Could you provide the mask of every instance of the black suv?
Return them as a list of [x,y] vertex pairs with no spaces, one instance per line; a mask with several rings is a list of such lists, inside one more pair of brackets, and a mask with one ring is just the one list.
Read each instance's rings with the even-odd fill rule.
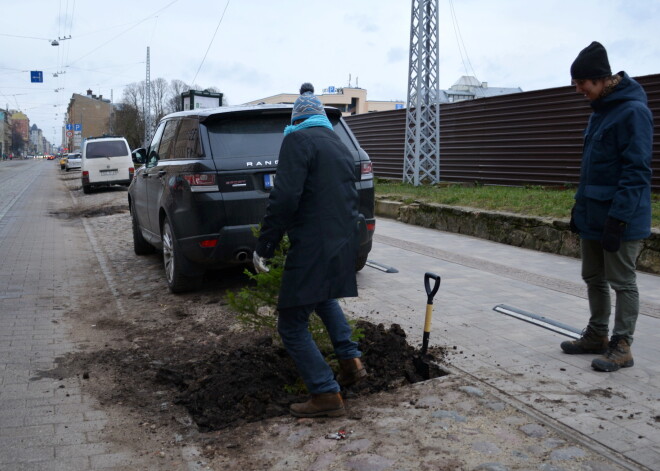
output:
[[[143,166],[137,170],[127,193],[133,228],[134,250],[137,255],[152,253],[157,249],[162,250],[167,283],[171,293],[182,292],[196,288],[205,270],[239,264],[250,264],[256,241],[252,231],[262,220],[274,180],[284,128],[290,123],[292,105],[258,105],[200,109],[169,114],[161,120],[148,149],[139,148],[133,151],[134,162]],[[338,135],[354,156],[356,183],[360,199],[359,208],[361,215],[361,244],[355,270],[363,269],[370,251],[375,227],[373,174],[371,162],[336,108],[326,108],[327,115]]]

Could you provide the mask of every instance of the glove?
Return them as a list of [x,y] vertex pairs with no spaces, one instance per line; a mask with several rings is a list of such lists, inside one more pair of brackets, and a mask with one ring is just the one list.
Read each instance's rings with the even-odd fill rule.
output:
[[256,272],[259,273],[265,273],[269,272],[269,269],[266,264],[266,259],[258,255],[258,254],[255,250],[253,253],[253,264]]
[[601,244],[604,250],[610,252],[615,252],[619,250],[621,243],[622,237],[626,227],[626,223],[617,219],[608,216],[604,225],[604,231],[601,238]]
[[574,215],[575,211],[575,207],[574,205],[571,211],[571,216],[569,224],[570,231],[576,234],[577,234],[581,233],[575,222]]

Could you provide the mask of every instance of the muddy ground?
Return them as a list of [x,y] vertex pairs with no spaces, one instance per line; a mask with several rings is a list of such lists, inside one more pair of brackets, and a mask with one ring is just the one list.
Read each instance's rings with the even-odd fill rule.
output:
[[[114,439],[127,443],[133,440],[142,441],[146,432],[155,446],[175,460],[174,451],[165,451],[172,443],[189,441],[204,451],[206,458],[212,458],[220,446],[216,437],[209,443],[207,432],[231,430],[232,437],[253,435],[251,429],[265,419],[288,415],[289,404],[307,399],[293,363],[272,332],[250,332],[236,321],[236,315],[226,304],[225,297],[228,290],[236,290],[250,283],[240,267],[209,273],[199,291],[181,295],[168,294],[159,254],[139,257],[133,253],[126,188],[102,189],[91,195],[83,195],[76,174],[61,174],[60,178],[71,193],[70,203],[50,214],[72,224],[82,224],[97,250],[98,264],[91,260],[89,277],[77,287],[76,303],[67,311],[82,349],[58,359],[58,367],[40,375],[60,379],[77,378],[102,406],[115,411]],[[427,362],[445,362],[444,349],[437,348],[430,351],[428,357],[421,358],[419,350],[408,342],[405,332],[397,325],[377,325],[361,320],[358,324],[365,334],[360,343],[364,363],[370,374],[366,382],[343,392],[350,402],[425,380],[417,366],[420,360]],[[348,412],[352,420],[360,420],[360,411],[354,408]],[[444,371],[432,365],[431,377],[445,375]],[[386,402],[391,399],[376,395]]]

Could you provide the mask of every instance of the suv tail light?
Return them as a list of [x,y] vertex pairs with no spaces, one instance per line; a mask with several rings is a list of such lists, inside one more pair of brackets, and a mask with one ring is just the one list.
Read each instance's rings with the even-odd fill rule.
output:
[[201,174],[185,174],[181,177],[189,184],[191,192],[204,192],[219,191],[219,188],[216,182],[215,174],[208,174],[205,173]]
[[361,165],[361,180],[364,180],[373,179],[373,165],[371,161],[367,162],[362,162]]
[[129,180],[132,180],[134,176],[134,167],[129,167],[128,172],[129,170]]

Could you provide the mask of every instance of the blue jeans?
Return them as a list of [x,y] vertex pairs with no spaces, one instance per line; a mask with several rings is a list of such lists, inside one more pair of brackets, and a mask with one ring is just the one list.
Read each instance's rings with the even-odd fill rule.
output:
[[287,351],[292,358],[309,392],[315,394],[340,391],[340,385],[335,381],[333,372],[316,345],[308,328],[310,315],[315,311],[326,327],[336,355],[338,359],[348,359],[357,358],[361,356],[357,343],[351,340],[351,328],[347,321],[343,312],[336,299],[331,299],[315,304],[279,309],[278,330]]

